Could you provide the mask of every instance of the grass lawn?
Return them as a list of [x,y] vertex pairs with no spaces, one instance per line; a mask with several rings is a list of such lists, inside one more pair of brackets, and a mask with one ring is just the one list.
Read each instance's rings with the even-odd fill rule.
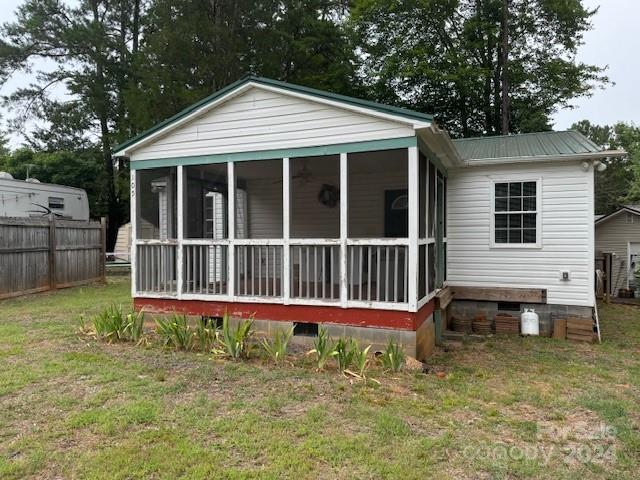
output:
[[0,478],[399,478],[406,479],[443,478],[637,478],[640,467],[640,308],[621,306],[601,307],[604,341],[600,346],[530,338],[500,338],[457,346],[430,359],[430,364],[446,369],[447,377],[411,372],[386,374],[377,367],[369,373],[382,384],[354,382],[334,371],[315,372],[308,358],[296,360],[292,366],[274,367],[259,359],[242,362],[216,360],[199,353],[176,353],[154,345],[106,344],[78,334],[78,315],[89,317],[113,302],[131,304],[127,280],[110,280],[106,286],[90,286],[0,302]]

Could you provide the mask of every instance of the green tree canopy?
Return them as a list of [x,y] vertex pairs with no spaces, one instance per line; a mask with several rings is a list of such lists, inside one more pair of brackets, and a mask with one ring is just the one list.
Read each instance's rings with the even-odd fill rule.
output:
[[379,100],[403,105],[435,114],[438,122],[455,135],[461,136],[551,130],[550,116],[558,109],[569,106],[574,98],[590,94],[595,87],[608,83],[601,68],[575,61],[575,54],[595,12],[584,7],[582,0],[356,0],[351,21],[357,45],[363,55],[359,73]]
[[571,128],[580,132],[589,138],[595,143],[605,148],[625,150],[629,155],[624,158],[617,158],[604,160],[607,166],[606,170],[602,172],[596,172],[595,183],[595,202],[596,214],[607,214],[613,212],[621,206],[627,204],[640,202],[640,129],[634,125],[622,122],[617,123],[612,126],[606,125],[594,125],[586,119],[573,124]]

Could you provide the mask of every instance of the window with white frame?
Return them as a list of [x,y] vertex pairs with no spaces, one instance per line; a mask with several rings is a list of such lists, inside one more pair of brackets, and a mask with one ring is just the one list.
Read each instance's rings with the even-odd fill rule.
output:
[[495,245],[511,244],[534,245],[538,243],[538,206],[537,197],[539,193],[538,182],[534,180],[527,181],[498,181],[494,183],[494,203],[493,207],[494,223],[494,241]]

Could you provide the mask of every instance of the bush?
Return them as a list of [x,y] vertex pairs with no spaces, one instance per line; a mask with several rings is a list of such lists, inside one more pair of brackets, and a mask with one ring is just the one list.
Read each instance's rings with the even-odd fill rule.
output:
[[194,330],[189,326],[185,315],[173,314],[167,318],[156,319],[157,332],[163,345],[172,347],[178,350],[190,351],[194,348],[196,337]]
[[313,349],[307,353],[316,355],[317,368],[320,370],[324,369],[325,365],[330,359],[338,354],[336,350],[336,344],[329,338],[327,330],[321,326],[319,329],[318,335],[314,341],[314,349]]
[[92,319],[96,335],[100,339],[105,340],[110,342],[115,341],[130,341],[139,342],[142,336],[144,319],[144,313],[132,311],[126,315],[123,311],[122,306],[112,305]]
[[394,342],[390,339],[385,350],[381,356],[381,360],[384,368],[391,371],[396,372],[400,371],[404,363],[405,357],[404,351],[401,345]]
[[279,364],[285,359],[289,342],[293,335],[294,328],[292,327],[286,331],[282,330],[278,330],[275,334],[272,340],[266,338],[262,340],[261,345],[266,354],[274,363]]
[[250,345],[248,341],[252,333],[253,320],[251,319],[239,322],[236,328],[232,329],[230,325],[228,312],[224,313],[222,331],[218,333],[218,342],[219,348],[215,349],[214,353],[221,355],[227,356],[233,359],[248,358],[250,350]]

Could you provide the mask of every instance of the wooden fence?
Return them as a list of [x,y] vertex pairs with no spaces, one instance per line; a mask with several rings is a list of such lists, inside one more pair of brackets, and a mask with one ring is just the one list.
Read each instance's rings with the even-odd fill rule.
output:
[[52,218],[0,218],[0,299],[59,288],[69,287],[104,279],[106,242],[105,222],[87,221],[59,220]]

